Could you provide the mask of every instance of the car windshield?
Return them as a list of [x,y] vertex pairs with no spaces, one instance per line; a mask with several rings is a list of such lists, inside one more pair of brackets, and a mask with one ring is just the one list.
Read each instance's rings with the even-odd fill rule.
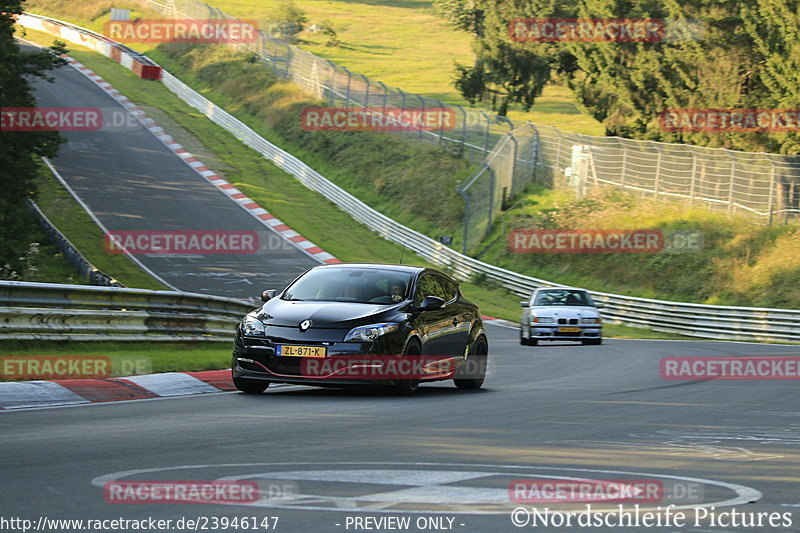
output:
[[592,306],[593,304],[589,296],[585,291],[579,290],[552,290],[540,291],[537,295],[534,304],[536,306]]
[[281,298],[285,300],[304,301],[325,301],[382,304],[389,304],[401,302],[407,298],[411,279],[411,273],[380,269],[342,268],[322,268],[309,271],[290,286]]

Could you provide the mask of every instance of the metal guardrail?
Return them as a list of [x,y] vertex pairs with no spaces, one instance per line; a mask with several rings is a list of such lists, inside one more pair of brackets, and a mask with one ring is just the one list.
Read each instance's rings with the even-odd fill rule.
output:
[[231,341],[236,327],[242,316],[254,308],[254,303],[228,298],[183,292],[8,281],[0,281],[0,340],[27,340],[34,339],[84,341]]
[[[528,297],[535,288],[563,286],[557,283],[528,276],[483,262],[450,249],[438,242],[395,221],[373,209],[333,183],[294,156],[265,140],[250,128],[164,70],[161,82],[180,98],[284,170],[291,174],[307,187],[320,193],[344,211],[388,240],[402,244],[430,262],[450,271],[460,280],[473,280],[477,277],[482,277],[520,296]],[[605,318],[621,324],[696,337],[734,340],[787,341],[800,343],[800,310],[790,310],[709,305],[656,300],[590,291],[595,300],[605,303],[603,314]]]
[[83,279],[93,285],[102,286],[124,287],[124,285],[98,269],[82,255],[78,249],[73,245],[65,235],[58,230],[36,204],[33,200],[28,200],[29,205],[37,216],[43,230],[57,248]]

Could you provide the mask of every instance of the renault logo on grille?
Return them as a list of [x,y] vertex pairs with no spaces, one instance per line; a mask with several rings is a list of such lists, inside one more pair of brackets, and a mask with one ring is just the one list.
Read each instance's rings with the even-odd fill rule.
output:
[[309,320],[305,320],[300,323],[299,328],[301,332],[305,332],[309,329],[311,325],[311,321]]

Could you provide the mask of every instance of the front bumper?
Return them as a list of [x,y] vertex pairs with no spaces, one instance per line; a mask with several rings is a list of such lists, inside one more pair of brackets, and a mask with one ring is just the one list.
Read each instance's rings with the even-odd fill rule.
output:
[[[563,326],[555,324],[549,325],[536,324],[529,327],[529,338],[537,340],[554,340],[577,341],[589,339],[602,338],[602,324],[591,324],[581,325]],[[563,331],[564,328],[578,329],[581,330],[577,332],[571,331]]]
[[[232,362],[232,374],[234,378],[269,382],[324,386],[377,385],[392,385],[396,380],[388,379],[371,379],[372,375],[353,378],[356,373],[341,369],[351,365],[368,364],[371,356],[395,356],[403,352],[405,338],[398,335],[381,336],[376,342],[362,343],[340,342],[344,335],[342,331],[322,330],[311,341],[306,334],[302,336],[290,331],[282,331],[280,336],[260,337],[245,337],[239,332],[234,343]],[[299,357],[277,355],[277,347],[282,344],[325,347],[326,353],[325,358]],[[358,356],[366,356],[363,360]]]

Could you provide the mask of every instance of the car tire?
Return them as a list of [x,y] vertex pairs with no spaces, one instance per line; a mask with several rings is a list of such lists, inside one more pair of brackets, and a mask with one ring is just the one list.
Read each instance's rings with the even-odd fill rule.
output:
[[[392,390],[396,394],[404,396],[409,396],[413,395],[417,392],[419,385],[419,379],[408,379],[406,380],[395,380]],[[404,351],[404,355],[415,356],[421,355],[421,348],[417,340],[411,340],[407,345]]]
[[537,346],[538,344],[538,340],[529,338],[525,338],[522,333],[522,331],[520,328],[520,344],[524,346]]
[[233,380],[234,386],[240,391],[247,394],[261,394],[269,387],[270,383],[261,381],[249,380],[234,377]]
[[602,338],[597,338],[595,339],[586,339],[581,341],[583,345],[601,345],[602,343]]
[[479,337],[472,349],[468,359],[475,358],[475,362],[479,365],[477,377],[464,379],[454,379],[455,386],[459,389],[464,390],[477,390],[482,387],[485,379],[487,363],[488,363],[488,343],[484,337]]

